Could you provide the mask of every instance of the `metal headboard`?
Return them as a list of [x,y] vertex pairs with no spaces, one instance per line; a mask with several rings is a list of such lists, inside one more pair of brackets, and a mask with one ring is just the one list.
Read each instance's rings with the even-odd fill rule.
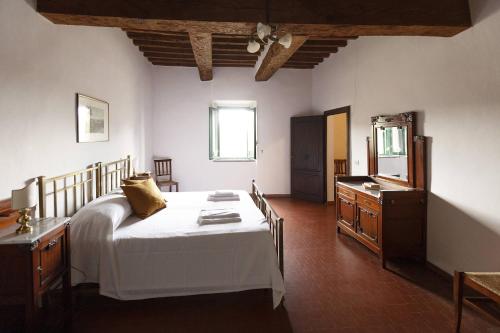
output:
[[[54,217],[61,216],[72,216],[79,209],[96,198],[99,194],[100,185],[96,175],[99,168],[95,165],[85,169],[50,178],[43,176],[38,177],[39,201],[39,216],[43,218],[49,215]],[[64,211],[61,215],[61,209],[60,202],[64,203]],[[47,201],[52,201],[51,205],[47,205]],[[53,213],[50,214],[49,206]]]
[[100,181],[100,187],[99,196],[107,194],[120,187],[121,181],[130,177],[131,175],[131,157],[129,154],[126,158],[106,163],[97,163],[98,169],[98,177]]
[[38,207],[40,217],[72,216],[81,208],[96,198],[106,194],[112,191],[120,186],[122,180],[128,178],[131,174],[131,157],[129,154],[126,158],[111,162],[104,163],[99,162],[85,169],[50,178],[43,176],[38,177],[39,201]]

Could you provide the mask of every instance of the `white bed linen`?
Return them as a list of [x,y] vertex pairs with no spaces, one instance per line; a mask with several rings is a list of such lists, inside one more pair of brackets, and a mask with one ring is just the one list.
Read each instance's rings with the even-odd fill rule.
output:
[[[262,214],[256,207],[248,194],[243,191],[235,191],[240,195],[241,201],[224,202],[207,202],[208,192],[195,192],[163,193],[168,202],[167,208],[146,219],[142,220],[132,215],[124,221],[113,232],[94,223],[90,227],[88,222],[80,218],[73,223],[71,229],[73,277],[73,285],[85,282],[99,283],[101,295],[125,300],[212,293],[216,293],[269,288],[273,289],[273,306],[278,306],[284,294],[284,286],[271,234]],[[201,209],[212,209],[225,208],[234,209],[240,213],[242,221],[238,223],[208,225],[200,226],[197,221]]]

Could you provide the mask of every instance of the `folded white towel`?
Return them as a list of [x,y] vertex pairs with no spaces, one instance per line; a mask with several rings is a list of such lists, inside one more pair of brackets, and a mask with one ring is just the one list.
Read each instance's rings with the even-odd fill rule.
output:
[[240,200],[239,195],[227,196],[217,196],[209,195],[207,199],[209,201],[219,202],[220,201],[238,201]]
[[232,209],[224,209],[220,208],[222,209],[205,209],[200,211],[200,217],[205,219],[214,218],[231,218],[240,217],[240,215],[236,210]]
[[211,194],[212,196],[221,197],[233,196],[236,195],[234,192],[230,191],[215,191],[215,193]]
[[198,219],[198,224],[201,225],[221,224],[230,223],[237,223],[242,221],[240,217],[236,217],[218,218],[202,218],[201,215]]

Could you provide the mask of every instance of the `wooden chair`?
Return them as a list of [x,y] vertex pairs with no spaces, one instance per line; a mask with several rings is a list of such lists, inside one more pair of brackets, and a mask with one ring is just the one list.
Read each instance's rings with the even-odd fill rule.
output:
[[345,159],[335,159],[334,162],[334,174],[340,176],[347,176],[347,160]]
[[[491,316],[496,318],[487,308],[483,308],[475,304],[474,300],[490,300],[500,304],[500,272],[487,273],[485,272],[481,273],[471,272],[455,272],[454,277],[454,282],[453,286],[454,290],[455,310],[456,332],[460,332],[462,313],[462,308],[464,302],[476,309],[482,311]],[[467,286],[476,292],[485,296],[483,297],[463,297],[464,286]]]
[[[337,176],[348,176],[347,171],[347,160],[345,159],[334,159],[334,177]],[[336,180],[334,183],[334,198],[336,198]]]
[[156,183],[160,190],[162,186],[168,186],[170,191],[172,191],[172,186],[176,186],[176,192],[179,192],[179,187],[178,182],[172,180],[172,176],[171,159],[154,159],[155,175]]

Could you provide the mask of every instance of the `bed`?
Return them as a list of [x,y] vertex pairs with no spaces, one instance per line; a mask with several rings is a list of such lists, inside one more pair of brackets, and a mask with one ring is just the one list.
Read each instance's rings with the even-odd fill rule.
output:
[[[130,157],[123,159],[107,163],[97,163],[83,170],[52,178],[39,177],[40,217],[63,215],[71,216],[71,249],[72,285],[98,283],[100,294],[122,300],[130,300],[174,296],[231,292],[255,289],[272,289],[274,308],[280,304],[284,294],[283,267],[283,221],[272,208],[253,182],[251,195],[244,191],[237,191],[241,201],[225,202],[207,202],[208,192],[168,192],[162,193],[168,202],[166,208],[143,220],[134,216],[126,198],[119,188],[121,180],[130,177]],[[199,226],[196,221],[200,210],[208,208],[232,208],[240,213],[242,221],[238,223],[207,225]]]

